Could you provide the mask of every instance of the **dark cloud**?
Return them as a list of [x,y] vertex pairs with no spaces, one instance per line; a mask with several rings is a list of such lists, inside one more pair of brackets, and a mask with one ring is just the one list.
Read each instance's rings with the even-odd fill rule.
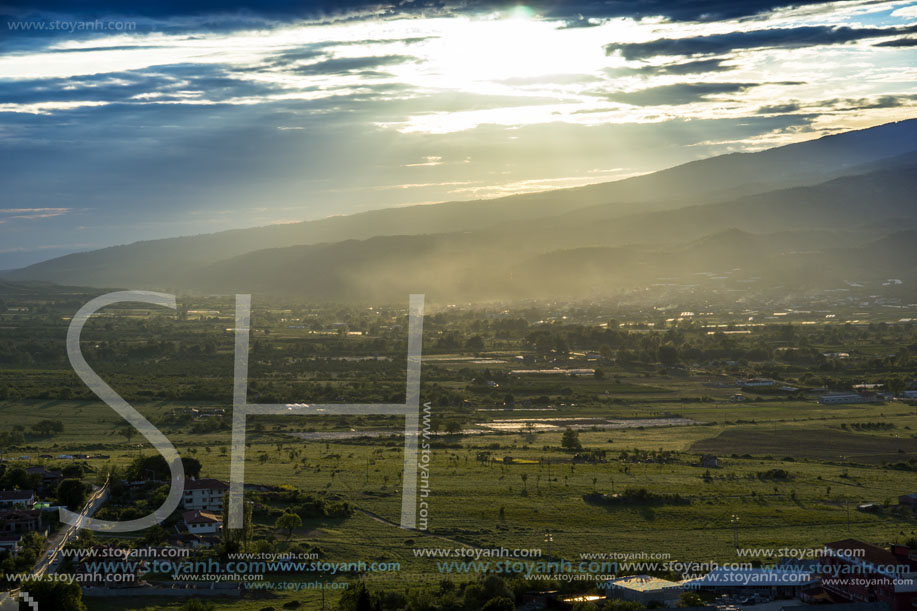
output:
[[826,101],[823,105],[832,107],[835,110],[845,111],[875,109],[892,108],[904,106],[917,99],[917,95],[885,95],[872,98],[838,98]]
[[678,75],[728,71],[736,68],[732,65],[724,64],[725,59],[706,59],[679,63],[667,64],[659,66],[645,66],[636,70],[642,74],[665,75]]
[[875,44],[875,46],[882,47],[912,47],[917,46],[917,38],[901,38],[883,42]]
[[762,115],[783,114],[792,113],[800,110],[801,106],[797,103],[785,103],[787,104],[770,105],[761,107],[755,112]]
[[742,92],[757,85],[756,83],[685,83],[649,88],[637,91],[608,94],[604,95],[608,100],[639,106],[674,105],[683,105],[706,99],[712,96],[737,93]]
[[342,74],[365,71],[380,67],[416,61],[415,57],[400,55],[388,55],[386,56],[376,56],[345,58],[333,58],[293,68],[292,71],[300,75]]
[[102,101],[109,103],[130,103],[132,99],[143,94],[156,94],[156,98],[147,98],[146,102],[188,102],[187,92],[198,92],[202,99],[219,102],[239,97],[266,95],[279,90],[278,86],[267,83],[237,78],[221,67],[209,64],[178,64],[151,68],[143,72],[115,72],[65,78],[47,78],[23,80],[0,80],[0,103],[23,104],[50,102]]
[[[815,109],[821,110],[828,109],[832,112],[842,112],[874,109],[895,108],[906,106],[917,100],[917,94],[892,94],[866,98],[834,98],[807,103],[805,107],[810,110]],[[798,102],[794,101],[789,103],[762,106],[755,112],[760,115],[771,115],[793,113],[803,110],[804,106]]]
[[[318,0],[299,2],[288,0],[179,0],[124,2],[117,0],[90,0],[75,6],[71,0],[9,0],[0,4],[0,13],[43,13],[80,14],[89,17],[109,15],[134,15],[152,18],[186,16],[246,14],[284,19],[294,17],[313,19],[338,19],[359,16],[392,16],[402,14],[450,14],[512,9],[519,5],[515,0],[413,0],[391,1],[367,0]],[[757,0],[738,2],[731,0],[704,0],[689,2],[674,0],[644,0],[638,3],[625,0],[574,0],[566,3],[553,0],[531,0],[524,5],[549,18],[568,20],[571,24],[601,18],[662,16],[679,21],[693,20],[710,21],[746,17],[786,6],[827,4],[827,0]]]
[[722,34],[692,38],[660,39],[643,43],[611,44],[606,45],[606,53],[610,55],[619,52],[625,59],[632,60],[644,59],[656,56],[678,56],[719,55],[738,50],[757,48],[795,48],[820,45],[840,44],[870,38],[917,32],[917,25],[897,28],[862,28],[818,26],[811,26],[792,28],[779,28]]

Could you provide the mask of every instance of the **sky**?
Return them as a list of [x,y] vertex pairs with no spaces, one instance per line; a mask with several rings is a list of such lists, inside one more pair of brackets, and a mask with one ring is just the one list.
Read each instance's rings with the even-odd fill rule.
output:
[[142,240],[306,220],[384,207],[486,198],[615,180],[722,153],[756,150],[913,117],[917,103],[917,2],[879,2],[679,1],[459,2],[314,2],[189,0],[150,3],[42,1],[0,2],[0,269],[9,269],[72,252]]

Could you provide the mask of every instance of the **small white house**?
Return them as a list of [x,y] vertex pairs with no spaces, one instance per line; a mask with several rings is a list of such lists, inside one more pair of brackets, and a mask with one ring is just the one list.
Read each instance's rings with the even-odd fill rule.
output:
[[194,534],[213,534],[219,532],[222,526],[222,518],[214,514],[197,510],[192,511],[183,512],[183,519],[185,526],[189,533]]

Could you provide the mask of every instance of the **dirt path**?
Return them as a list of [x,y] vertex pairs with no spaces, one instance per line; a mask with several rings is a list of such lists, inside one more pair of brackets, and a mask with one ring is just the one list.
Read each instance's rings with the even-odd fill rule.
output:
[[[457,545],[475,549],[482,549],[469,543],[441,535],[436,535],[423,530],[411,529],[406,529],[427,537],[442,540]],[[368,517],[378,522],[397,528],[401,528],[400,524],[387,519],[372,512],[355,506],[355,510]]]

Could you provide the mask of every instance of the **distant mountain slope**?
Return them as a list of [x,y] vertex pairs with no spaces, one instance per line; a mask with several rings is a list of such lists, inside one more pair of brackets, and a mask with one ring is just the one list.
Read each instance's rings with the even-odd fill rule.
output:
[[866,222],[917,223],[917,210],[912,193],[917,192],[917,165],[832,180],[819,186],[795,188],[745,197],[732,202],[635,215],[603,223],[589,219],[578,224],[565,216],[563,226],[553,218],[513,231],[508,229],[413,236],[378,236],[368,240],[272,249],[246,254],[193,271],[186,287],[209,292],[250,292],[287,295],[310,299],[389,300],[416,290],[450,300],[504,299],[515,296],[538,297],[668,282],[691,283],[700,274],[728,276],[738,269],[747,277],[815,286],[841,282],[851,274],[911,274],[910,249],[900,250],[907,232],[867,244],[877,235],[857,229]]
[[[676,210],[607,219],[608,226],[628,235],[639,235],[646,241],[657,241],[693,239],[714,232],[732,228],[759,233],[767,233],[792,230],[850,230],[868,224],[880,228],[885,221],[887,228],[900,227],[900,223],[917,223],[917,164],[888,170],[840,178],[816,186],[785,189],[746,197],[727,203],[687,207]],[[596,218],[589,218],[590,223],[596,224]]]
[[[671,211],[689,204],[719,202],[781,188],[812,185],[845,172],[863,171],[863,166],[893,156],[917,149],[917,120],[909,120],[754,153],[724,155],[617,182],[483,201],[450,203],[387,209],[314,221],[143,242],[64,256],[3,274],[5,278],[97,286],[125,286],[162,289],[194,286],[200,279],[199,269],[231,258],[264,249],[368,239],[373,237],[491,231],[491,239],[503,239],[514,248],[528,249],[524,234],[540,235],[556,248],[580,244],[607,245],[623,220],[628,242],[668,240],[680,242],[733,226],[755,232],[770,230],[735,220],[718,221],[708,209],[678,212],[673,223],[662,222]],[[791,228],[785,223],[772,223],[774,231]],[[661,211],[657,217],[640,217],[644,211]],[[578,217],[576,211],[593,206]],[[558,216],[570,213],[569,219]],[[780,208],[774,205],[772,215]]]

